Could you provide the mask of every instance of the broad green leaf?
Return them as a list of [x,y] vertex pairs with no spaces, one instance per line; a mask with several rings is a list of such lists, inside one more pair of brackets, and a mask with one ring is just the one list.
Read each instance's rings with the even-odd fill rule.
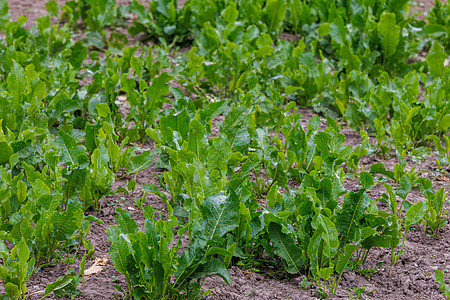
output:
[[439,284],[442,290],[441,284],[444,283],[445,276],[443,272],[441,270],[437,269],[436,271],[435,269],[435,275],[436,279]]
[[[438,125],[438,130],[442,131],[443,132],[448,132],[448,131],[450,128],[450,114],[446,114],[439,120]],[[444,135],[444,138],[446,141],[446,149],[448,153],[450,150],[450,140],[447,141],[448,138],[449,140],[449,137]]]
[[440,288],[444,295],[448,297],[450,294],[450,285],[445,283],[445,277],[444,272],[443,272],[439,269],[438,268],[435,272],[436,281],[438,282]]
[[52,0],[45,3],[45,7],[48,13],[53,16],[56,17],[58,17],[58,13],[59,9],[58,4],[57,2]]
[[128,258],[131,254],[129,245],[125,238],[121,235],[119,230],[114,226],[109,228],[108,238],[111,242],[111,247],[110,245],[109,253],[112,261],[117,271],[123,274],[127,274],[128,270],[128,266],[127,262]]
[[5,292],[9,299],[20,299],[19,287],[16,285],[10,282],[7,282],[4,286]]
[[78,288],[79,283],[80,279],[79,275],[73,268],[69,268],[67,275],[71,277],[71,280],[69,280],[67,285],[62,285],[61,288],[56,289],[53,291],[55,296],[58,298],[65,297],[63,296],[70,297],[77,297],[81,295],[81,291]]
[[250,135],[248,131],[245,127],[240,127],[242,128],[235,128],[235,130],[231,130],[227,131],[226,135],[233,151],[235,151],[245,153],[251,140]]
[[168,82],[174,78],[166,72],[163,72],[162,74],[157,77],[154,78],[151,85],[147,90],[146,95],[148,99],[147,104],[147,108],[154,102],[164,100],[164,96],[168,94],[170,90],[169,91],[170,86],[169,86]]
[[86,215],[84,218],[85,221],[98,223],[99,224],[104,224],[104,222],[100,219],[92,215]]
[[138,232],[139,228],[135,220],[130,217],[130,213],[128,211],[124,211],[121,207],[117,207],[115,213],[116,211],[115,221],[117,222],[119,230],[122,232],[120,233],[129,234],[135,234]]
[[152,165],[154,160],[154,155],[150,152],[152,151],[145,151],[140,154],[131,158],[131,159],[127,167],[127,174],[133,174],[141,171],[146,169]]
[[70,174],[64,176],[67,180],[64,185],[63,190],[65,197],[67,197],[78,196],[78,195],[85,186],[86,180],[89,174],[89,170],[87,168],[79,169],[81,168],[77,168],[71,171]]
[[77,144],[76,140],[71,136],[60,130],[55,140],[55,147],[61,151],[60,163],[64,164],[73,165],[77,165],[79,162],[79,157],[87,157],[85,149],[81,146]]
[[23,181],[19,181],[17,184],[16,191],[17,189],[17,196],[20,203],[22,203],[26,200],[27,196],[27,187],[25,182]]
[[367,191],[369,191],[375,185],[374,180],[371,174],[367,172],[361,172],[360,177],[359,179],[363,189],[364,189]]
[[301,248],[295,244],[294,238],[282,232],[282,228],[281,225],[274,222],[271,222],[268,227],[270,239],[275,249],[275,253],[281,257],[285,261],[286,265],[286,271],[292,274],[296,274],[301,273],[304,267]]
[[276,33],[282,26],[286,15],[286,9],[287,7],[286,0],[268,0],[264,9],[264,20],[268,27],[269,31],[272,35]]
[[215,275],[220,276],[229,286],[230,282],[230,275],[228,271],[224,265],[223,266],[223,262],[215,258],[213,258],[207,262],[203,264],[202,264],[196,268],[195,272],[192,273],[191,278],[202,278],[209,275]]
[[226,173],[227,169],[227,165],[232,153],[231,148],[229,143],[224,135],[219,135],[221,136],[216,137],[211,140],[211,144],[208,149],[208,152],[206,158],[206,165],[209,171],[218,170],[223,177]]
[[45,290],[44,289],[44,294],[42,298],[40,298],[41,300],[43,299],[55,290],[61,289],[65,287],[71,283],[74,277],[74,275],[72,274],[67,274],[65,275],[58,278],[58,279],[51,283],[47,284]]
[[88,55],[88,49],[79,41],[77,41],[72,48],[71,56],[70,57],[69,61],[75,69],[79,69]]
[[198,40],[198,44],[199,52],[200,55],[204,55],[217,49],[221,44],[220,35],[217,29],[212,26],[208,21],[207,23],[205,23],[202,29],[200,37]]
[[321,23],[317,29],[319,33],[320,36],[328,35],[330,32],[330,23]]
[[320,200],[322,209],[323,208],[328,208],[332,210],[336,207],[337,203],[333,198],[333,184],[331,179],[329,178],[325,178],[320,181],[318,189],[316,191],[316,195],[319,200]]
[[355,238],[356,229],[358,228],[358,222],[361,218],[365,211],[370,205],[370,200],[366,192],[362,189],[358,192],[349,192],[344,199],[344,203],[342,209],[338,213],[336,217],[336,228],[339,233],[339,238],[341,242],[345,244],[348,241],[353,241]]
[[71,239],[74,233],[79,229],[82,222],[84,218],[84,215],[82,209],[78,207],[74,204],[69,204],[68,209],[62,213],[56,212],[52,217],[53,224],[54,228],[54,235],[58,241],[63,241]]
[[434,143],[435,148],[439,151],[440,154],[445,155],[447,153],[447,149],[446,149],[449,145],[446,145],[446,148],[443,147],[442,148],[442,143],[441,139],[434,135],[429,135],[425,138],[428,139],[432,139]]
[[16,107],[23,103],[24,98],[27,93],[26,88],[27,90],[27,84],[26,75],[24,70],[18,63],[14,61],[13,67],[10,73],[7,78],[7,82],[8,90],[12,97],[13,107]]
[[239,12],[236,7],[235,5],[230,5],[224,9],[221,13],[221,16],[226,23],[229,24],[234,24],[236,21],[238,17]]
[[190,129],[188,143],[188,150],[191,151],[200,162],[204,161],[207,155],[208,143],[206,139],[206,130],[200,122],[196,120],[192,120],[189,125]]
[[99,103],[95,105],[97,112],[99,117],[106,118],[111,114],[111,111],[107,103]]
[[326,267],[328,268],[322,267],[319,271],[319,277],[324,280],[329,280],[334,271],[332,267]]
[[329,144],[331,140],[331,136],[329,133],[323,132],[318,132],[314,137],[314,143],[316,144],[317,148],[320,152],[323,159],[325,160],[329,155],[331,150]]
[[307,253],[308,257],[310,261],[310,265],[309,267],[311,271],[314,276],[319,276],[319,270],[321,266],[321,263],[322,253],[320,250],[323,243],[322,236],[322,232],[321,228],[316,230],[310,239],[308,246]]
[[405,220],[405,227],[410,227],[410,226],[419,222],[422,220],[428,207],[428,206],[421,201],[411,206],[406,213]]
[[205,257],[205,248],[200,247],[196,247],[196,249],[192,249],[195,247],[191,247],[186,251],[183,252],[178,260],[178,268],[174,275],[175,277],[175,281],[174,286],[177,286],[187,280],[189,280],[191,275],[200,264]]
[[336,229],[335,224],[327,217],[319,213],[315,221],[322,227],[322,238],[324,241],[324,245],[323,254],[327,256],[331,260],[335,255],[338,249],[339,244],[338,237],[338,233]]
[[427,61],[428,66],[430,74],[433,76],[439,77],[443,79],[445,78],[444,76],[446,72],[446,67],[444,66],[444,62],[447,56],[442,45],[437,41],[434,41],[427,55],[426,61]]
[[226,233],[237,227],[239,223],[239,209],[240,211],[239,201],[236,195],[232,194],[228,196],[220,195],[211,196],[204,199],[201,210],[204,221],[203,225],[202,236],[205,241],[212,240],[217,240],[223,236]]
[[389,57],[393,55],[396,51],[397,46],[399,42],[400,34],[400,27],[396,23],[396,18],[395,14],[391,13],[385,11],[381,16],[378,25],[378,31],[381,36],[381,45],[384,53],[384,57]]
[[220,255],[227,256],[234,255],[231,253],[226,249],[218,247],[212,247],[207,251],[206,256],[207,257],[212,257],[214,255]]
[[285,156],[283,152],[273,151],[270,156],[269,161],[270,159],[270,164],[267,165],[267,171],[272,179],[274,181],[278,182],[278,185],[283,188],[286,188],[287,182],[286,170],[284,169],[286,168],[285,163]]
[[250,114],[250,110],[244,106],[235,106],[225,117],[225,119],[221,126],[221,131],[227,134],[227,133],[231,131],[235,131],[236,127],[239,127],[239,124]]
[[142,71],[144,63],[142,60],[134,56],[132,56],[130,62],[130,64],[132,68],[136,73],[139,79],[143,78],[142,77]]
[[349,244],[345,245],[343,253],[340,254],[337,261],[335,269],[338,274],[342,274],[354,252],[359,248],[359,245],[352,244]]
[[301,125],[300,122],[297,122],[286,138],[288,143],[288,149],[295,154],[296,161],[299,167],[302,167],[305,161],[306,155],[308,151],[308,146],[306,138],[306,134]]
[[219,101],[211,103],[205,106],[203,110],[200,110],[200,114],[202,118],[204,121],[208,121],[218,116],[223,113],[224,113],[225,109],[227,106],[227,102],[224,100],[220,101]]
[[395,177],[395,176],[394,172],[391,171],[386,169],[384,164],[382,163],[377,163],[372,165],[371,165],[369,169],[371,174],[379,174],[384,175],[391,179],[394,179]]
[[2,30],[6,27],[4,26],[10,22],[10,16],[8,2],[10,2],[6,0],[2,0],[1,2],[0,0],[0,30]]
[[341,47],[340,52],[340,54],[343,60],[345,61],[346,71],[349,75],[352,70],[360,71],[359,70],[361,65],[361,61],[359,57],[352,52],[350,48],[347,44],[345,44]]
[[24,263],[28,261],[30,253],[28,246],[24,238],[22,238],[20,242],[16,245],[14,247],[12,251],[12,252],[16,251],[18,259],[19,257],[19,262],[23,262]]
[[171,142],[174,138],[173,131],[177,131],[182,138],[187,141],[189,133],[189,126],[190,118],[186,110],[183,110],[175,115],[171,115],[167,116],[161,118],[159,126],[163,140],[167,143]]
[[1,141],[0,144],[0,165],[3,165],[9,162],[9,159],[14,152],[14,151],[9,145],[6,141]]
[[[24,211],[22,213],[18,213],[11,216],[11,223],[13,226],[11,230],[11,235],[14,243],[18,243],[24,238],[28,243],[33,238],[35,230],[32,224],[32,215],[30,211]],[[30,208],[26,206],[22,206],[24,210],[25,210]]]
[[407,195],[411,191],[412,187],[410,180],[408,179],[406,175],[402,177],[399,182],[400,186],[396,191],[396,195],[400,196],[403,200],[405,200]]

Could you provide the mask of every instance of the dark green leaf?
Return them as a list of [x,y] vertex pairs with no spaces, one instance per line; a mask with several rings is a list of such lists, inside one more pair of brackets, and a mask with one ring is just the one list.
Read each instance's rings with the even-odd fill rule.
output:
[[272,222],[268,227],[270,239],[275,249],[275,253],[281,257],[285,261],[286,265],[286,271],[292,274],[298,274],[303,270],[304,266],[301,249],[295,243],[293,237],[282,232],[282,228],[280,224]]
[[355,238],[356,229],[358,228],[358,222],[361,218],[363,214],[370,204],[370,200],[368,196],[362,188],[359,192],[349,192],[344,199],[344,203],[342,209],[338,213],[336,219],[336,229],[338,230],[341,243],[345,243],[348,241],[353,241]]
[[235,195],[231,194],[230,196],[218,195],[208,197],[204,199],[201,209],[202,215],[204,219],[202,235],[205,241],[212,240],[217,240],[223,236],[226,233],[232,230],[238,226],[239,218],[239,209],[240,211],[239,201]]

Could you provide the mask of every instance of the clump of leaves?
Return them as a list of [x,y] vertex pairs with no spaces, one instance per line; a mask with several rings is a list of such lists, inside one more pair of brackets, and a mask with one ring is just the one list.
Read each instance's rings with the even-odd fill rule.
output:
[[445,147],[442,146],[442,142],[440,138],[434,135],[431,135],[426,138],[433,140],[434,145],[439,154],[438,155],[436,159],[436,162],[438,166],[438,169],[445,174],[446,172],[450,167],[450,137],[444,134],[442,139],[445,141]]
[[431,181],[425,178],[420,178],[420,187],[421,191],[427,200],[427,206],[428,208],[425,214],[422,222],[424,232],[429,232],[433,235],[436,236],[441,228],[445,226],[448,222],[447,218],[443,216],[443,211],[444,205],[448,195],[448,192],[444,192],[444,188],[439,189],[436,193],[434,190]]

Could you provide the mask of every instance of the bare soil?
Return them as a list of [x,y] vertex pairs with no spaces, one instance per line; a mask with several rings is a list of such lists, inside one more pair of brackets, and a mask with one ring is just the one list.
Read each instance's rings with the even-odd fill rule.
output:
[[[433,272],[438,268],[442,270],[450,270],[450,227],[446,226],[439,234],[437,238],[425,235],[418,227],[413,227],[406,240],[405,251],[397,265],[390,265],[390,253],[387,249],[377,248],[371,252],[363,271],[345,271],[335,299],[357,299],[350,290],[356,287],[366,290],[361,299],[443,299]],[[211,290],[206,299],[216,300],[249,299],[317,299],[315,288],[303,289],[300,284],[304,276],[288,276],[284,279],[274,279],[270,275],[233,267],[230,269],[231,281],[230,287],[216,277],[207,277],[204,283],[204,290]],[[102,200],[100,210],[86,212],[101,219],[105,224],[94,224],[88,236],[96,250],[94,257],[108,256],[110,243],[106,236],[107,227],[114,225],[115,208],[120,207],[129,211],[132,217],[142,226],[143,222],[142,212],[134,205],[135,196],[139,196],[143,184],[159,184],[159,176],[162,175],[162,170],[152,167],[137,174],[136,178],[137,186],[136,191],[132,194],[117,193]],[[116,271],[110,261],[103,271],[85,279],[80,299],[121,299],[124,295],[113,288],[113,284],[126,289],[125,277]],[[30,292],[43,290],[47,284],[66,273],[70,267],[78,270],[79,258],[75,264],[60,263],[53,267],[45,267],[33,274],[27,285]],[[30,1],[18,0],[9,0],[11,20],[17,20],[18,16],[24,15],[29,18],[25,26],[30,27],[38,17],[46,14],[45,1],[41,0]],[[422,176],[426,177],[433,181],[436,189],[442,187],[450,191],[449,174],[445,176],[435,171],[437,166],[433,157],[417,163],[416,170],[423,170]],[[385,159],[375,156],[363,158],[363,164],[365,168],[376,162],[383,162],[389,170],[397,162],[395,158]],[[164,214],[166,209],[164,203],[153,195],[147,195],[144,205],[150,205]],[[344,127],[343,132],[347,138],[347,144],[355,145],[360,142],[359,133]],[[411,9],[411,13],[427,11],[433,4],[434,0],[418,1]],[[370,190],[370,197],[374,199],[379,198],[385,191],[381,183]],[[418,191],[412,191],[407,199],[414,203],[422,199]],[[348,190],[357,190],[356,181],[349,178],[345,184]],[[131,178],[123,178],[114,183],[114,190],[120,185],[125,186]],[[307,109],[302,109],[306,124],[314,113]],[[450,203],[446,202],[445,211],[450,210]],[[40,299],[38,294],[28,299]],[[131,1],[119,0],[120,5]],[[58,4],[63,4],[65,0],[58,0]],[[87,262],[86,269],[93,263]],[[413,166],[414,162],[409,162],[409,167]],[[56,299],[52,294],[48,299]],[[179,1],[180,6],[185,1]]]

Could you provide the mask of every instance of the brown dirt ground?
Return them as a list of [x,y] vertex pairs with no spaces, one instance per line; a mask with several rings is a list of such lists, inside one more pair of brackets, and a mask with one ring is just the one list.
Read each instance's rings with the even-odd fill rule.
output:
[[[438,238],[427,236],[416,227],[412,228],[406,240],[405,251],[397,265],[390,266],[390,252],[385,249],[374,249],[369,256],[367,264],[363,267],[369,272],[375,273],[372,277],[361,275],[361,272],[345,271],[335,299],[349,299],[353,295],[349,290],[354,287],[365,288],[366,292],[361,299],[442,299],[441,293],[434,277],[434,271],[438,268],[442,270],[450,270],[450,229],[448,225],[439,234]],[[216,277],[207,277],[204,283],[204,290],[211,290],[206,299],[216,300],[249,299],[317,299],[315,289],[303,289],[300,285],[304,275],[282,280],[278,280],[266,275],[232,267],[230,271],[231,279],[230,287]],[[88,236],[96,249],[95,257],[107,256],[110,243],[106,237],[105,231],[109,226],[114,225],[115,207],[123,207],[142,225],[143,219],[141,212],[134,206],[134,197],[140,194],[142,184],[159,184],[158,176],[162,174],[162,170],[152,167],[136,175],[137,188],[134,194],[117,193],[102,200],[102,210],[88,212],[103,220],[105,225],[94,224]],[[106,299],[123,298],[122,294],[115,291],[112,285],[116,284],[126,289],[125,277],[116,271],[110,262],[104,270],[91,277],[85,279],[81,299]],[[69,266],[63,262],[54,267],[46,267],[33,274],[27,285],[30,292],[43,290],[46,285],[65,273],[71,267],[78,270],[78,262]],[[30,1],[9,0],[11,20],[16,20],[19,15],[28,16],[27,27],[32,25],[35,19],[46,13],[43,0]],[[418,163],[417,170],[424,170],[422,175],[433,181],[436,188],[444,187],[448,191],[450,187],[448,177],[437,176],[435,158],[430,158]],[[391,170],[397,159],[384,160],[379,157],[363,158],[363,166],[367,167],[374,162],[382,162]],[[165,206],[156,196],[147,195],[144,205],[150,205],[164,214]],[[347,138],[347,144],[356,145],[360,140],[358,133],[345,127],[343,131]],[[411,9],[412,13],[425,11],[435,2],[431,0],[419,1]],[[379,183],[370,192],[371,198],[378,198],[385,191]],[[407,199],[414,203],[422,198],[417,191],[412,191]],[[346,186],[349,190],[357,189],[355,180],[347,179]],[[306,123],[313,114],[310,110],[301,109]],[[114,189],[119,185],[125,185],[130,178],[124,178],[114,183]],[[447,212],[450,207],[448,201],[444,207]],[[120,5],[131,1],[119,0]],[[38,295],[28,299],[39,299]],[[57,0],[61,5],[65,0]],[[89,267],[92,262],[88,262],[85,267]],[[56,299],[52,294],[48,299]],[[180,6],[185,1],[179,1]]]

